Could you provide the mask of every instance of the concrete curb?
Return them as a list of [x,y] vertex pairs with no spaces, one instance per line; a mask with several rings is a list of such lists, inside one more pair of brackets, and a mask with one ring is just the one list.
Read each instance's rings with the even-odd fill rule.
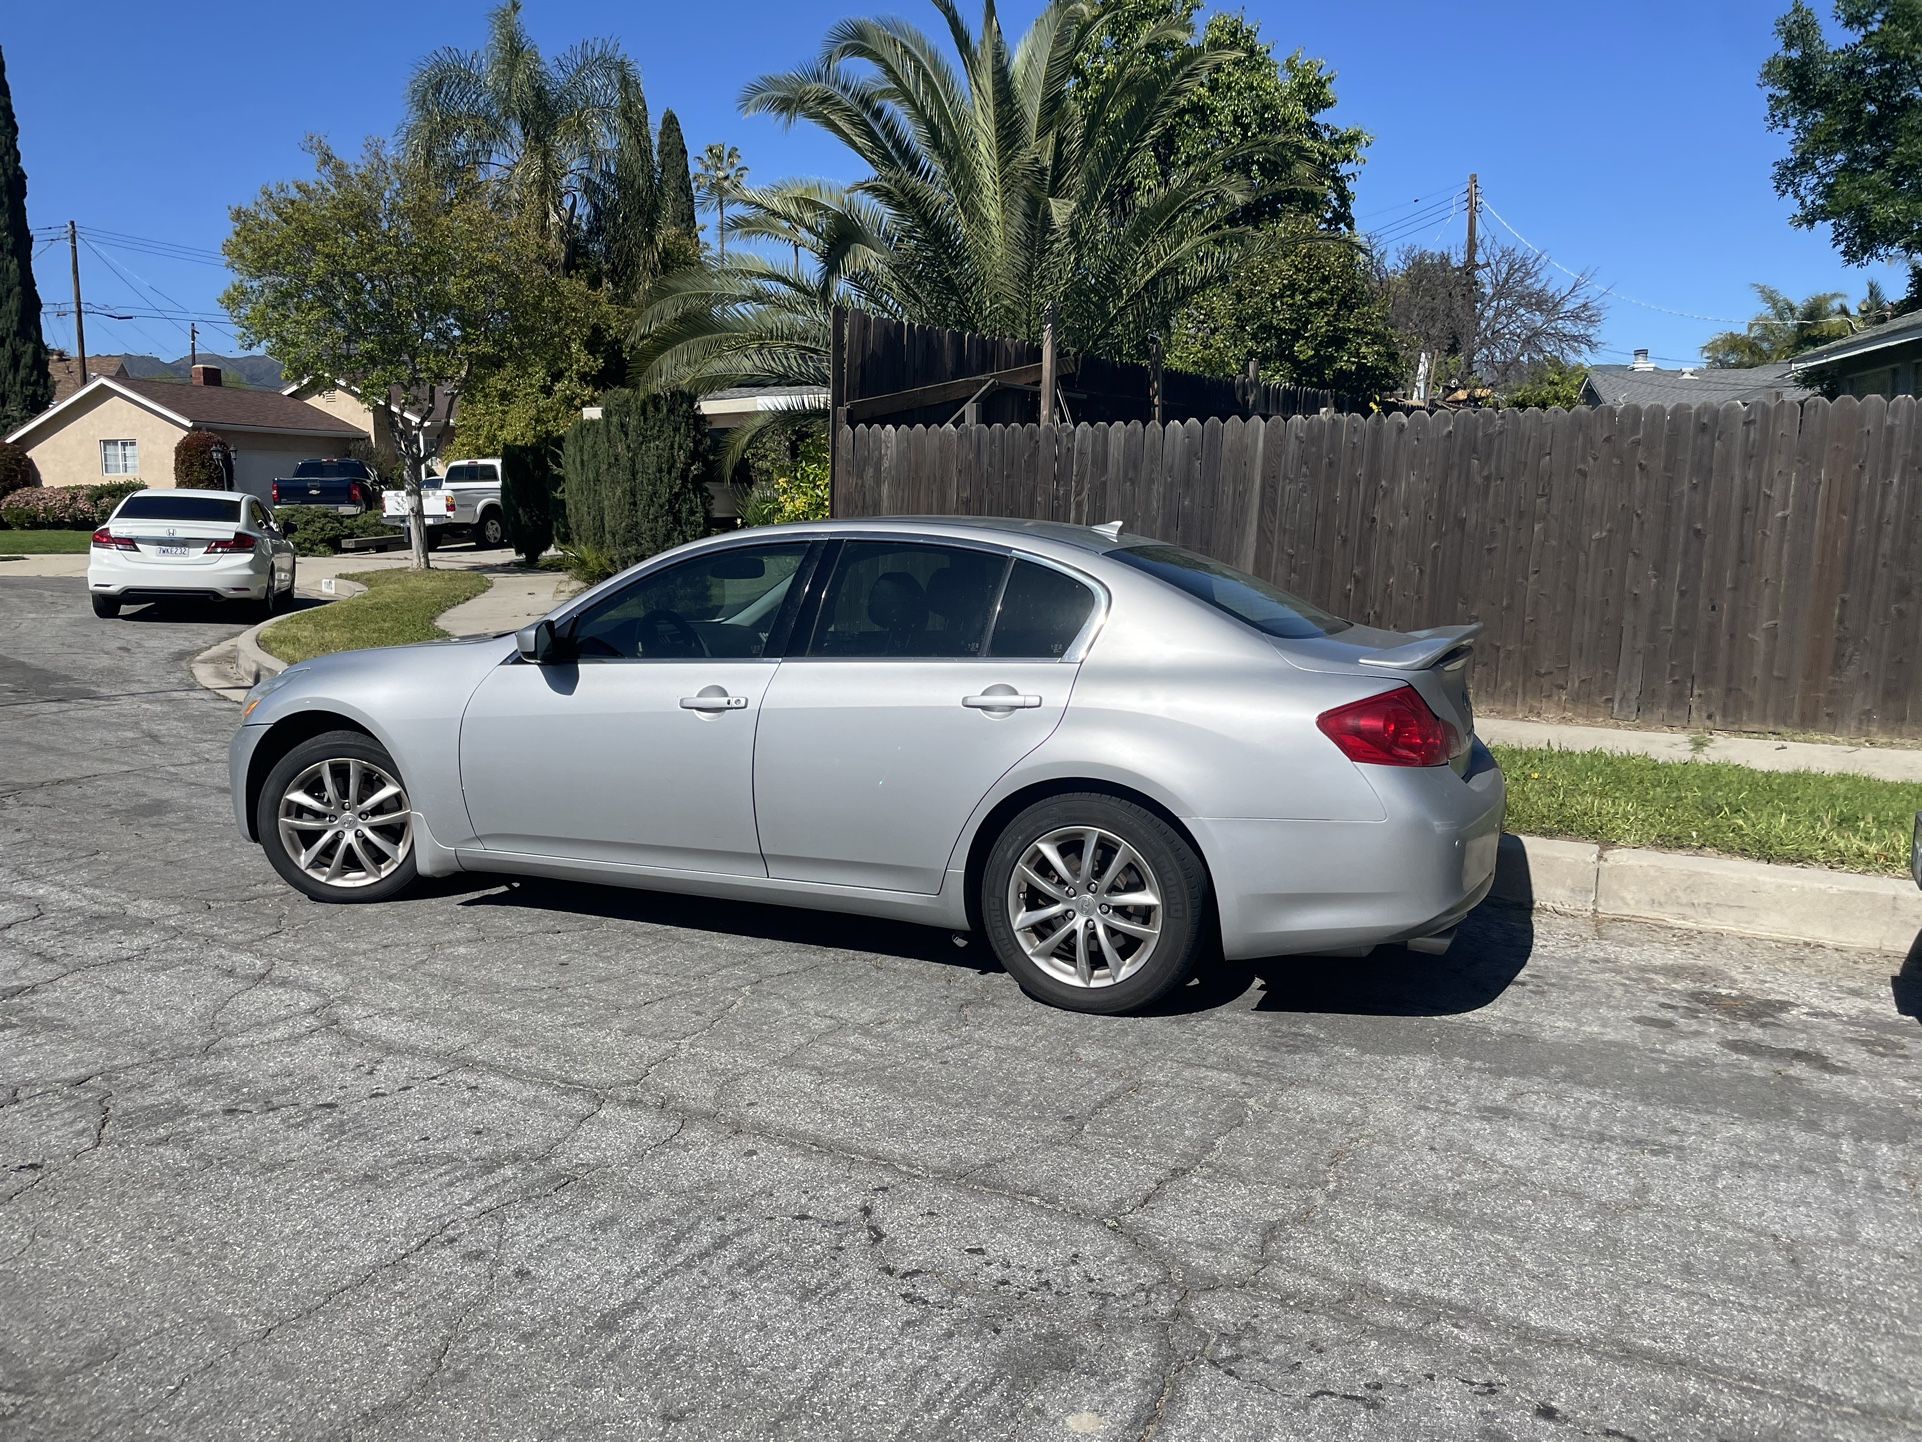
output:
[[[249,688],[264,676],[276,675],[289,665],[266,652],[259,644],[260,632],[285,617],[276,616],[258,623],[239,635],[208,649],[191,659],[190,670],[197,684],[237,704]],[[297,587],[296,594],[310,600],[329,601],[344,599],[363,593],[366,588],[357,582],[336,580],[334,593],[328,594],[306,586]]]
[[1717,932],[1897,954],[1907,954],[1922,932],[1922,893],[1911,881],[1811,868],[1634,848],[1605,848],[1592,843],[1503,835],[1493,897],[1537,909],[1603,920],[1636,920]]

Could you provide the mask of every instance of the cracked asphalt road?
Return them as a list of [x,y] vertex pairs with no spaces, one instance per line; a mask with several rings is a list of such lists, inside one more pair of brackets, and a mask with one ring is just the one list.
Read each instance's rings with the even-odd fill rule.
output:
[[9,1438],[1128,1438],[1914,1438],[1922,1427],[1921,971],[1918,962],[1483,911],[1447,959],[1285,960],[1218,973],[1163,1016],[1098,1020],[1045,1011],[943,934],[776,910],[474,878],[379,908],[312,906],[285,888],[231,828],[222,760],[235,709],[191,686],[186,658],[236,628],[215,618],[95,622],[75,581],[0,580],[0,1433]]

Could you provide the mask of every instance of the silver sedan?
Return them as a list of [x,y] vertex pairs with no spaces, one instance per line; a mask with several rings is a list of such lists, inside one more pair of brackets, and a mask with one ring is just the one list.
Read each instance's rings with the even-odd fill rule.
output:
[[1113,527],[960,518],[813,524],[733,533],[672,550],[587,592],[516,635],[335,655],[295,666],[254,688],[229,754],[237,823],[291,885],[320,902],[381,901],[425,876],[465,871],[566,878],[895,918],[983,934],[1020,986],[1046,1003],[1098,1013],[1134,1009],[1180,985],[1209,954],[1347,953],[1394,941],[1434,952],[1491,887],[1506,795],[1500,770],[1474,736],[1468,689],[1474,626],[1401,634],[1355,626],[1220,563]]

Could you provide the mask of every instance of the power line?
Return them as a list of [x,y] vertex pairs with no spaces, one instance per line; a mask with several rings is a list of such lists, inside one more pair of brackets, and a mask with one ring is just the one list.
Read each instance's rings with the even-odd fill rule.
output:
[[1458,185],[1449,195],[1431,195],[1427,197],[1419,197],[1413,200],[1367,212],[1357,217],[1358,220],[1366,219],[1415,206],[1433,203],[1438,200],[1445,201],[1460,198],[1462,191]]
[[[137,291],[144,290],[150,298],[158,297],[153,303],[158,313],[152,318],[168,320],[183,331],[187,330],[186,320],[205,323],[232,336],[232,331],[225,325],[202,312],[193,310],[149,282],[137,280],[101,251],[92,240],[83,236],[83,243],[113,272]],[[170,302],[177,314],[165,314],[160,301]]]
[[202,247],[114,231],[92,226],[81,226],[83,234],[112,248],[136,250],[225,267],[227,263],[219,252]]

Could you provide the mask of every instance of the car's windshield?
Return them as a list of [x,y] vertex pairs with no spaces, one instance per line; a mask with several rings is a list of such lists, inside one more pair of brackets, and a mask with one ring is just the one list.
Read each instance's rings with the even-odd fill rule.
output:
[[116,514],[115,519],[161,520],[213,522],[237,522],[240,518],[241,500],[221,497],[168,495],[164,493],[149,492],[129,496]]
[[351,460],[307,460],[299,463],[294,470],[294,479],[363,479],[367,470],[360,462]]
[[1175,546],[1156,544],[1129,547],[1109,553],[1112,558],[1164,581],[1271,636],[1284,639],[1302,639],[1333,634],[1353,624],[1332,615],[1261,580],[1219,562]]

